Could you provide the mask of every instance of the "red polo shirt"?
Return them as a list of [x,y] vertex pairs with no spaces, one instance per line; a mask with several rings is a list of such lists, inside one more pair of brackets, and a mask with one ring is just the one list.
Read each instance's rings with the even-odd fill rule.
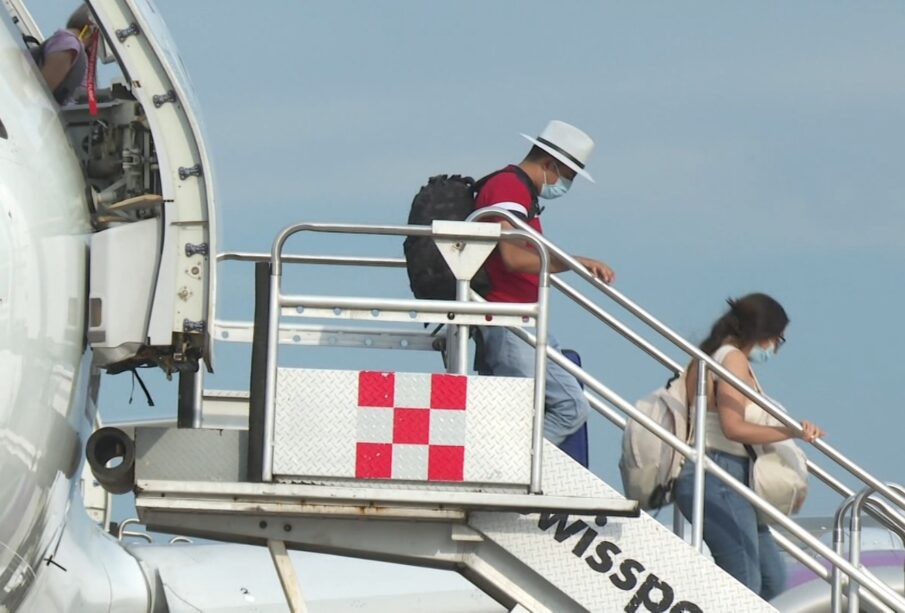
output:
[[[489,257],[485,264],[491,287],[486,299],[493,302],[536,302],[539,283],[538,275],[525,273],[514,272],[507,270],[497,248]],[[502,172],[490,178],[482,187],[476,198],[476,209],[498,205],[526,216],[532,207],[532,194],[515,172]],[[542,234],[540,218],[536,216],[526,223]],[[523,210],[513,205],[522,205]],[[507,169],[516,170],[513,165]]]

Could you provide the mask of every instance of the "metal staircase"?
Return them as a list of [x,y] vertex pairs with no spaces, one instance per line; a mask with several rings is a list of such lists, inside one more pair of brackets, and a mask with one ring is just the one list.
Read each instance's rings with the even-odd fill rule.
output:
[[[535,373],[542,373],[549,358],[582,380],[592,407],[619,426],[635,418],[691,460],[703,456],[703,440],[693,449],[652,422],[603,384],[546,345],[548,293],[551,284],[675,373],[682,367],[582,293],[547,273],[549,258],[559,258],[598,290],[699,362],[701,377],[709,368],[785,424],[799,425],[773,404],[615,290],[597,281],[575,260],[513,216],[494,210],[493,215],[508,217],[515,229],[463,222],[435,223],[434,227],[298,224],[278,235],[271,254],[221,253],[218,260],[256,262],[254,322],[215,322],[214,340],[253,343],[249,394],[205,391],[200,373],[182,375],[178,429],[137,428],[134,436],[136,505],[143,522],[151,529],[232,541],[268,543],[285,585],[293,583],[281,552],[286,547],[456,570],[512,611],[745,611],[774,610],[699,553],[702,546],[701,502],[695,505],[692,547],[542,438],[544,376],[525,379],[467,376],[469,325],[505,325],[537,348]],[[441,301],[283,294],[286,264],[403,267],[403,259],[285,255],[285,241],[299,232],[433,236],[459,281],[456,301]],[[848,584],[849,605],[905,611],[905,598],[858,565],[827,547],[706,459],[696,465],[700,494],[705,470],[717,475],[792,535],[776,535],[781,545],[829,582],[836,577],[834,606],[842,607],[842,585]],[[435,337],[421,325],[446,324],[449,372],[436,374],[281,368],[280,345],[329,346],[435,351]],[[543,261],[537,304],[484,303],[469,291],[468,280],[500,239],[533,242]],[[902,532],[905,518],[888,503],[905,508],[903,491],[880,482],[820,440],[815,447],[871,489],[842,509],[854,508],[853,525],[862,508]],[[811,472],[845,497],[855,494],[813,462]],[[293,610],[304,610],[299,596],[286,589]],[[831,563],[832,573],[793,539]]]

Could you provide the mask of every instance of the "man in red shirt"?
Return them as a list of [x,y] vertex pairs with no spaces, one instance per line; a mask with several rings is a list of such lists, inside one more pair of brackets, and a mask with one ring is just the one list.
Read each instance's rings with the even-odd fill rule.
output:
[[[566,123],[554,119],[536,139],[523,134],[534,145],[519,165],[511,165],[491,176],[482,185],[476,199],[476,208],[491,207],[511,211],[526,218],[528,224],[538,232],[542,232],[538,198],[553,199],[566,194],[577,174],[593,182],[584,166],[594,147],[593,139],[579,129]],[[491,284],[486,300],[501,302],[533,302],[537,301],[540,258],[530,246],[503,241],[484,264]],[[577,380],[558,365],[548,361],[547,367],[544,430],[545,437],[558,445],[585,423],[590,407]],[[495,326],[483,328],[485,364],[492,375],[530,377],[534,376],[534,350],[506,328]],[[574,256],[596,277],[607,283],[614,281],[614,273],[606,264],[590,258]],[[550,264],[550,272],[561,272],[567,269],[563,262],[553,259]],[[551,334],[548,339],[550,346],[559,349],[556,339]],[[498,220],[504,228],[512,228],[508,221]]]

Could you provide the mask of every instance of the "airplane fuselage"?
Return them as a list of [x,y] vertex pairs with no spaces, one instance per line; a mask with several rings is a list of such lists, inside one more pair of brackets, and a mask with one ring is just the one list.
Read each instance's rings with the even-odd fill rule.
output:
[[88,363],[84,358],[88,238],[91,230],[81,170],[64,131],[60,114],[21,44],[20,34],[6,18],[0,26],[0,179],[0,477],[0,607],[16,608],[34,579],[37,568],[60,535],[71,492],[79,475],[83,437],[90,433],[94,407],[87,406]]

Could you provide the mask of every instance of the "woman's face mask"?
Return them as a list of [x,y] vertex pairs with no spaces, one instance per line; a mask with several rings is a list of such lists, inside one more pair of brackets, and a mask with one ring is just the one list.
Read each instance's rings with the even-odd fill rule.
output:
[[767,348],[760,345],[755,345],[750,351],[748,355],[749,361],[753,363],[763,363],[767,361],[776,354],[776,349],[775,342],[771,341]]

